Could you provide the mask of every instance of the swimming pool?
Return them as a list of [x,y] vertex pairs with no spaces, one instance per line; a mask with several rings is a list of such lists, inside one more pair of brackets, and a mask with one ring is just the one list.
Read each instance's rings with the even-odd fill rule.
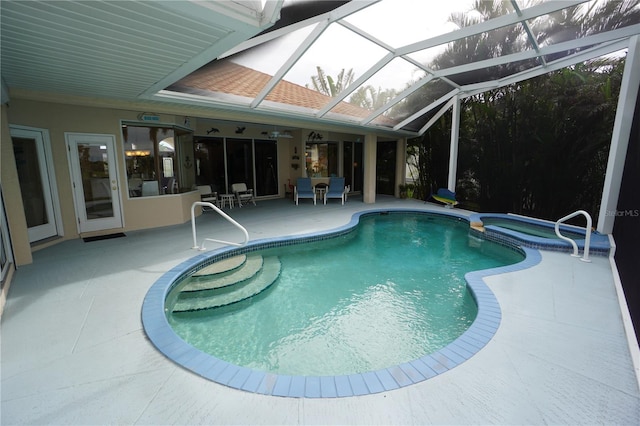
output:
[[[273,247],[286,246],[344,236],[350,234],[362,216],[382,213],[378,212],[366,212],[355,215],[349,224],[328,234],[314,234],[293,239],[285,238],[257,241],[241,249],[219,250],[206,255],[201,255],[173,269],[154,285],[145,299],[143,307],[143,321],[147,334],[156,347],[177,363],[205,377],[226,385],[253,392],[292,397],[330,397],[358,395],[383,391],[409,385],[432,377],[454,367],[470,357],[489,341],[497,329],[501,316],[499,307],[495,298],[482,281],[483,276],[530,266],[540,260],[535,251],[524,249],[528,256],[526,260],[514,265],[467,273],[466,279],[469,290],[478,307],[477,317],[471,326],[454,341],[435,351],[415,358],[400,361],[396,364],[362,372],[340,372],[335,375],[314,372],[310,374],[281,374],[243,366],[210,355],[203,351],[185,343],[170,329],[165,311],[164,302],[172,288],[186,276],[218,260],[234,256],[241,252],[248,253]],[[463,219],[448,215],[459,222]],[[158,309],[159,303],[162,307],[162,316]],[[405,210],[391,213],[407,213]],[[467,228],[469,222],[463,221]],[[272,297],[269,293],[264,299]],[[451,247],[454,254],[456,247]]]
[[[325,240],[252,252],[245,260],[247,275],[239,267],[232,269],[231,274],[223,273],[188,278],[176,285],[168,299],[169,320],[176,333],[189,343],[207,353],[237,365],[282,374],[325,376],[366,372],[400,364],[437,351],[460,336],[476,318],[477,308],[464,279],[465,272],[513,264],[523,260],[522,253],[487,241],[481,247],[468,245],[468,226],[465,222],[432,216],[403,214],[399,215],[371,215],[364,217],[352,233]],[[228,297],[234,285],[241,289],[254,284],[248,280],[262,281],[265,274],[272,285],[258,296],[236,304]],[[206,283],[227,284],[212,291],[202,289]],[[261,259],[266,268],[264,276],[254,264],[260,264]],[[208,310],[203,302],[211,303],[218,307]],[[248,297],[254,293],[241,292],[241,297]],[[228,303],[219,307],[222,299]]]

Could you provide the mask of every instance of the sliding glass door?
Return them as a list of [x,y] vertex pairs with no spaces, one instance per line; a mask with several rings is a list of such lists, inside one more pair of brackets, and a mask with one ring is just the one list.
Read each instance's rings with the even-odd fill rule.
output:
[[235,183],[245,183],[248,188],[254,189],[256,196],[278,195],[278,180],[277,145],[276,140],[220,138],[209,137],[195,139],[194,146],[194,156],[196,163],[196,185],[210,185],[212,190],[221,194],[230,192],[231,185]]
[[278,170],[277,155],[277,145],[276,141],[270,140],[255,140],[255,167],[256,185],[255,189],[257,195],[278,195],[278,179],[277,174]]

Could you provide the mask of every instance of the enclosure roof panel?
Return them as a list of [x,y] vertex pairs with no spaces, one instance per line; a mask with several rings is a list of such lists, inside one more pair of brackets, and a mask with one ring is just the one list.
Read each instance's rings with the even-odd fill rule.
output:
[[631,37],[640,34],[640,7],[637,0],[488,1],[457,0],[422,2],[407,0],[302,1],[298,0],[174,1],[1,1],[2,86],[17,90],[130,101],[189,105],[212,110],[232,109],[260,121],[278,115],[287,120],[349,125],[367,131],[382,130],[410,136],[424,132],[430,117],[455,96],[464,97],[607,55],[623,55]]

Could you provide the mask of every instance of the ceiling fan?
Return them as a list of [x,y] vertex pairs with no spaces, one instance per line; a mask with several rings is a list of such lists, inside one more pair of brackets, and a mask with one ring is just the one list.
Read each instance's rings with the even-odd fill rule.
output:
[[270,139],[285,138],[293,138],[293,137],[290,130],[286,130],[280,131],[279,132],[277,128],[273,128],[275,129],[271,133],[270,131],[269,137]]

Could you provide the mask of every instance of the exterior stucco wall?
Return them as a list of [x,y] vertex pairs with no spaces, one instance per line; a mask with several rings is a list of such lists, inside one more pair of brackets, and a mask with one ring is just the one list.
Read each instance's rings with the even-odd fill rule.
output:
[[[20,97],[11,99],[10,106],[3,106],[2,135],[2,181],[5,194],[15,256],[17,266],[32,262],[31,252],[34,248],[29,243],[26,223],[9,129],[10,124],[48,130],[56,178],[52,183],[56,188],[59,200],[61,222],[59,226],[61,235],[58,240],[73,239],[83,236],[79,234],[73,198],[73,192],[65,139],[66,132],[115,135],[116,145],[118,178],[121,195],[124,227],[90,234],[118,232],[160,227],[183,223],[190,220],[190,209],[193,202],[199,200],[198,192],[193,192],[155,197],[129,198],[123,140],[121,129],[122,121],[139,121],[138,116],[142,112],[141,106],[105,101],[77,103],[64,100],[58,102],[49,98]],[[268,138],[273,125],[267,123],[260,125],[243,122],[240,116],[236,122],[212,117],[196,117],[184,115],[175,106],[166,113],[156,113],[160,118],[158,124],[178,125],[192,128],[195,136],[259,139]],[[310,128],[291,129],[292,139],[278,138],[278,194],[273,197],[285,197],[285,187],[288,183],[295,184],[295,180],[304,173],[304,150]],[[323,141],[341,142],[362,140],[363,135],[345,133],[337,129],[323,130]],[[369,170],[369,176],[365,178],[364,190],[365,202],[375,203],[375,167],[364,167],[365,173]],[[374,158],[365,158],[365,164],[375,164],[375,152],[376,136],[370,133],[366,139],[370,147],[364,149]],[[290,128],[279,123],[276,127],[281,130]],[[238,133],[238,127],[245,127],[244,132]]]

